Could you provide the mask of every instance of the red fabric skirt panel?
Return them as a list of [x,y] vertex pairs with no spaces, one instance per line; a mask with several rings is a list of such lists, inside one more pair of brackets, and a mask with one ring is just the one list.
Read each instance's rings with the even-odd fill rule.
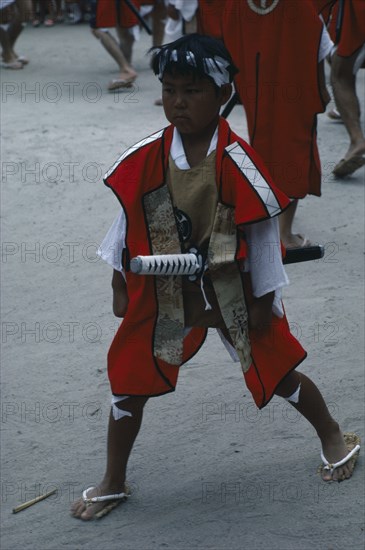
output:
[[273,317],[271,328],[262,335],[256,331],[250,331],[251,351],[253,362],[250,368],[245,374],[245,381],[254,398],[256,405],[260,408],[264,407],[270,400],[274,393],[276,388],[282,379],[305,359],[306,353],[302,346],[291,333],[286,317],[283,318]]
[[[123,328],[123,322],[115,337],[108,352],[108,374],[112,393],[119,395],[159,395],[173,391],[176,386],[180,367],[171,365],[152,356],[151,350],[153,335],[151,331],[152,326],[148,319],[145,323],[139,323],[137,332],[133,324],[126,323]],[[200,349],[206,337],[207,330],[203,328],[193,328],[184,340],[183,353],[183,362],[188,361]],[[126,353],[121,356],[120,349],[126,347]],[[124,345],[128,339],[128,347]]]

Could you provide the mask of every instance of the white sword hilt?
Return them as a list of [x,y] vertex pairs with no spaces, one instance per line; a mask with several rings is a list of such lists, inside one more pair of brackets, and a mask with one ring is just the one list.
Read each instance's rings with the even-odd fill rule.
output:
[[134,273],[144,275],[196,275],[202,268],[202,262],[196,254],[192,253],[188,253],[186,254],[181,254],[141,256],[138,256],[130,260],[130,270]]

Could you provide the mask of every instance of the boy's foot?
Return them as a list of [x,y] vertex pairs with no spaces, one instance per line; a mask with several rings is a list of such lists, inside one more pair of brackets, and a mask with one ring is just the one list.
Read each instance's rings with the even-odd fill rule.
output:
[[120,491],[120,487],[109,486],[103,483],[97,487],[92,487],[84,491],[82,497],[73,503],[71,507],[71,515],[76,518],[87,521],[94,519],[99,519],[108,513],[122,502],[125,501],[130,494],[129,488],[125,484],[122,492]]
[[119,79],[114,79],[110,81],[107,87],[108,91],[113,91],[118,90],[124,88],[132,88],[133,83],[135,79],[125,79],[117,78]]
[[26,65],[29,64],[29,59],[22,55],[18,56],[17,57],[17,61],[21,63],[22,65]]
[[293,234],[287,235],[288,236],[281,235],[281,240],[285,248],[288,249],[304,248],[312,246],[312,244],[304,235],[300,234]]
[[342,122],[342,118],[339,112],[336,108],[334,108],[327,112],[327,116],[331,119],[335,121]]
[[360,168],[365,165],[365,156],[356,155],[348,159],[343,159],[334,167],[333,173],[336,177],[341,178],[345,177],[350,175]]
[[[350,433],[342,434],[339,430],[336,434],[330,436],[326,442],[322,442],[323,446],[322,457],[323,464],[320,468],[323,481],[342,481],[351,477],[355,466],[360,447],[360,439],[356,434]],[[338,464],[345,458],[348,460],[343,464]],[[356,447],[356,450],[352,457],[350,454]]]
[[138,74],[134,71],[130,70],[132,71],[121,71],[118,78],[117,79],[113,79],[108,85],[107,90],[112,91],[117,90],[123,88],[131,88],[133,84],[137,78]]
[[15,70],[23,69],[23,65],[20,61],[16,60],[8,62],[4,62],[6,61],[1,62],[1,66],[6,69],[10,69]]

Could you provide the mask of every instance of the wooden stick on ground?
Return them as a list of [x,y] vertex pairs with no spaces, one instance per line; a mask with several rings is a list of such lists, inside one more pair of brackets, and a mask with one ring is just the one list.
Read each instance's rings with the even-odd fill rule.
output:
[[58,489],[53,489],[53,490],[46,493],[37,497],[17,506],[18,507],[13,508],[13,513],[17,513],[25,509],[42,500],[54,494],[57,490]]

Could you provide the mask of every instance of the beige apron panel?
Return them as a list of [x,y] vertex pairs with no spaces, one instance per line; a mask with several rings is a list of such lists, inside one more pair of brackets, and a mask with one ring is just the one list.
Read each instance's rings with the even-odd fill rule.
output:
[[[182,365],[183,343],[184,315],[182,292],[182,278],[169,276],[155,276],[158,306],[158,316],[155,329],[154,346],[154,356],[174,365]],[[153,255],[166,254],[175,254],[180,252],[180,243],[176,227],[170,195],[166,185],[144,196],[144,204],[151,242]]]
[[235,260],[235,255],[237,243],[236,230],[234,222],[234,209],[219,203],[216,210],[216,216],[210,242],[208,254],[209,271],[216,294],[222,316],[240,360],[243,372],[247,371],[251,364],[251,350],[248,333],[248,317],[241,277],[238,266]]
[[[194,247],[207,253],[211,232],[213,227],[218,199],[218,193],[216,183],[216,152],[214,151],[198,165],[187,170],[182,170],[177,167],[170,156],[169,161],[169,168],[167,180],[174,206],[185,213],[191,221],[191,228],[192,232],[189,240],[184,242],[185,252]],[[208,273],[204,278],[204,291],[213,310],[205,310],[206,305],[202,293],[199,279],[192,281],[187,277],[182,278],[185,318],[185,326],[191,326],[224,328],[224,324],[211,280]]]

